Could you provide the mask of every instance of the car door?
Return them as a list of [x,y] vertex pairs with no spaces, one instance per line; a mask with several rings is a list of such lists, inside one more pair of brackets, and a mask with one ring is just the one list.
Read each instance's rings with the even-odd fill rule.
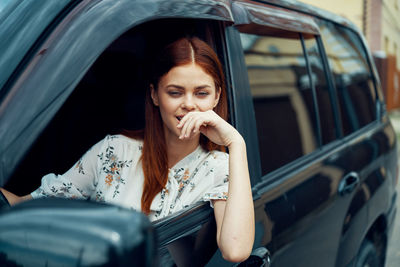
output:
[[[320,27],[322,39],[337,92],[344,138],[350,147],[352,156],[348,158],[348,164],[352,173],[347,179],[359,179],[360,187],[356,191],[343,226],[341,242],[337,260],[337,266],[344,266],[349,263],[354,256],[359,250],[362,243],[365,238],[373,241],[380,259],[384,259],[386,252],[386,238],[385,227],[381,227],[382,222],[386,225],[391,224],[385,214],[394,198],[393,185],[396,179],[396,164],[395,134],[382,106],[383,101],[377,77],[373,70],[372,60],[360,34],[355,30],[342,25],[338,25],[326,20],[316,20]],[[360,206],[368,206],[368,218],[362,221],[356,214]]]
[[[239,60],[232,71],[236,82],[244,77],[242,65],[247,67],[249,85],[236,90],[249,90],[252,97],[259,144],[261,175],[261,181],[255,185],[256,233],[255,247],[267,246],[272,255],[272,266],[335,266],[344,223],[348,220],[348,210],[352,210],[352,223],[364,221],[367,215],[367,209],[358,196],[364,192],[349,191],[346,195],[341,193],[340,186],[352,173],[352,168],[348,163],[352,157],[349,146],[341,139],[340,115],[337,106],[337,96],[327,71],[327,65],[323,58],[319,29],[313,19],[299,13],[278,8],[274,6],[248,1],[234,1],[232,6],[236,27],[229,29],[230,51],[243,50],[245,60]],[[238,124],[249,119],[238,117]],[[356,182],[352,180],[354,188],[358,188]],[[231,58],[236,55],[231,51]]]
[[[39,185],[41,176],[53,168],[53,172],[63,172],[68,168],[93,144],[103,137],[109,131],[114,131],[121,127],[126,128],[124,111],[135,115],[128,118],[132,124],[127,127],[140,127],[144,110],[131,110],[143,103],[143,66],[146,60],[145,56],[174,38],[186,34],[194,34],[209,42],[224,59],[223,28],[234,21],[227,1],[119,1],[105,0],[103,1],[81,1],[69,6],[55,18],[42,34],[26,59],[8,80],[4,97],[0,105],[1,149],[0,153],[2,185],[6,184],[14,192],[21,195],[29,193]],[[215,235],[215,223],[213,212],[208,203],[200,203],[153,224],[158,237],[161,266],[177,265],[182,266],[197,264],[204,266],[217,250]]]

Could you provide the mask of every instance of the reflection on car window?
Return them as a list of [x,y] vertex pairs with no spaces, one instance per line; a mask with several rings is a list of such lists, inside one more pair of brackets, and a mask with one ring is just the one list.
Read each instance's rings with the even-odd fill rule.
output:
[[310,64],[311,70],[311,75],[315,87],[318,105],[318,109],[320,118],[321,131],[322,137],[322,144],[326,144],[336,139],[334,116],[332,110],[332,106],[331,101],[332,93],[329,88],[327,81],[326,73],[324,69],[319,49],[315,38],[310,38],[305,40],[305,45],[307,52]]
[[316,136],[316,125],[314,117],[314,108],[311,88],[300,38],[293,39],[276,37],[263,37],[246,34],[240,34],[244,50],[250,85],[253,98],[257,126],[263,175],[268,173],[294,160],[315,150],[317,145]]
[[366,54],[360,39],[351,31],[345,28],[326,22],[320,22],[322,39],[328,56],[329,64],[333,73],[338,95],[344,135],[347,135],[359,129],[377,118],[374,110],[376,96],[369,66],[368,65]]
[[1,13],[5,8],[11,4],[12,0],[4,0],[0,1],[0,15]]
[[[215,221],[212,217],[213,213],[211,212],[207,219],[203,216],[194,216],[192,215],[196,222],[196,231],[189,233],[185,230],[181,231],[175,231],[179,228],[174,221],[175,226],[169,225],[169,231],[164,230],[163,233],[168,235],[175,232],[178,236],[174,241],[164,244],[162,239],[158,250],[159,266],[201,266],[205,266],[216,252],[218,248],[215,237],[216,235],[216,225]],[[189,213],[179,218],[180,222],[189,220],[188,216],[190,217]],[[156,228],[156,232],[160,232],[160,228]],[[206,221],[200,225],[199,221]]]

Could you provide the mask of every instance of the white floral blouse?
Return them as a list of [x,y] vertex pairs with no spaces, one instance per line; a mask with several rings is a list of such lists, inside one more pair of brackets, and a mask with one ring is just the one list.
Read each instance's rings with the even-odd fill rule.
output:
[[[33,198],[48,197],[59,197],[83,199],[90,199],[95,201],[111,203],[141,211],[141,199],[143,187],[144,176],[140,159],[143,142],[121,135],[108,136],[90,149],[72,168],[62,175],[49,174],[43,177],[41,186],[31,194]],[[150,207],[151,211],[149,215],[150,220],[156,220],[178,211],[200,200],[207,201],[222,199],[227,200],[229,168],[229,154],[218,151],[205,152],[199,145],[196,150],[184,158],[169,170],[167,183],[164,189],[156,195]]]

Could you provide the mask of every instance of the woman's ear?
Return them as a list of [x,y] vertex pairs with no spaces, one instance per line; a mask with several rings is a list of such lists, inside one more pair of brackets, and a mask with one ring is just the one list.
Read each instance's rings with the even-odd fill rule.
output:
[[220,98],[221,91],[221,87],[218,87],[217,92],[216,90],[216,95],[214,104],[214,108],[217,106]]
[[151,93],[151,97],[154,105],[157,106],[159,105],[158,96],[156,90],[154,88],[153,84],[150,84]]

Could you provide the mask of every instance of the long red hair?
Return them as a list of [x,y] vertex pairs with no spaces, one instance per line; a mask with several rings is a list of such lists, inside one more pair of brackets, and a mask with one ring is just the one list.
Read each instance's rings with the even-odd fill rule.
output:
[[[165,187],[168,177],[168,161],[164,133],[163,122],[160,113],[159,108],[153,104],[150,94],[150,86],[148,86],[145,99],[145,127],[143,131],[129,132],[124,132],[125,135],[137,139],[143,139],[143,146],[141,159],[144,176],[144,184],[141,205],[142,212],[149,215],[151,204],[155,196]],[[227,106],[225,81],[222,66],[216,54],[208,44],[196,37],[186,37],[178,40],[165,47],[155,59],[151,69],[150,84],[154,85],[156,91],[161,78],[170,71],[173,67],[180,66],[194,62],[201,67],[208,74],[213,77],[216,89],[220,88],[220,98],[218,103],[214,110],[223,119],[227,120]],[[216,150],[220,150],[224,151],[224,148],[209,141],[204,135],[200,135],[200,145],[207,151]]]

